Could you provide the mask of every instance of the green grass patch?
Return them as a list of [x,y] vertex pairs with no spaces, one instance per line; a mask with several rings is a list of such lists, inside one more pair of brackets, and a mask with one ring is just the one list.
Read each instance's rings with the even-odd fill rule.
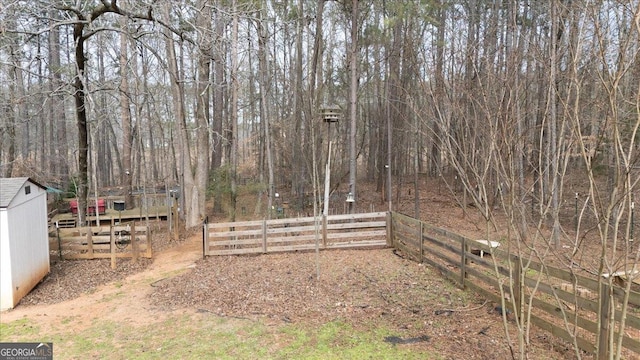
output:
[[385,337],[394,335],[390,330],[383,328],[372,330],[360,330],[340,321],[335,321],[321,325],[317,328],[302,327],[298,325],[293,325],[281,330],[290,336],[293,340],[290,344],[273,354],[273,358],[278,359],[382,359],[434,359],[436,356],[424,350],[418,350],[410,346],[394,345],[384,341]]
[[0,325],[1,341],[32,341],[54,342],[54,358],[74,359],[97,358],[124,359],[162,359],[169,358],[192,359],[288,359],[292,358],[301,359],[432,359],[436,356],[412,345],[394,345],[383,341],[386,336],[403,336],[383,328],[356,329],[350,325],[339,321],[330,322],[316,327],[300,324],[292,324],[280,326],[267,326],[258,321],[220,317],[205,313],[175,316],[163,321],[142,326],[128,325],[113,321],[97,321],[88,328],[74,331],[73,319],[63,321],[69,326],[63,326],[47,334],[41,333],[35,321],[24,319]]
[[25,318],[11,322],[7,324],[3,323],[0,323],[0,342],[13,342],[15,338],[23,337],[34,337],[38,335],[40,331],[40,327],[35,324],[29,320]]

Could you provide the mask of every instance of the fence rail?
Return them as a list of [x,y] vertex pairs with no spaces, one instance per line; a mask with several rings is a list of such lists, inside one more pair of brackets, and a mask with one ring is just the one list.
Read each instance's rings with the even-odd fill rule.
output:
[[203,252],[205,256],[216,255],[232,255],[312,250],[316,248],[322,249],[388,247],[387,225],[389,214],[385,212],[368,213],[341,215],[331,215],[324,217],[311,217],[235,222],[215,223],[204,224],[203,231]]
[[[498,243],[470,239],[443,229],[436,228],[413,218],[397,213],[391,213],[391,244],[405,253],[415,261],[426,262],[439,270],[442,275],[464,287],[469,288],[491,301],[501,304],[500,288],[511,297],[505,306],[517,316],[530,318],[531,323],[571,343],[575,343],[579,348],[604,358],[614,351],[616,341],[610,342],[613,338],[618,339],[620,326],[624,322],[624,332],[622,336],[622,347],[640,356],[640,292],[634,291],[625,292],[623,287],[578,274],[574,271],[562,269],[515,256],[501,249]],[[626,300],[629,305],[624,312],[622,305]]]
[[60,259],[68,260],[85,259],[111,259],[112,268],[115,268],[116,258],[131,258],[136,261],[139,257],[152,258],[151,233],[148,226],[136,225],[134,221],[128,224],[113,226],[100,226],[76,228],[71,232],[62,232],[58,228],[55,240],[50,241],[50,251],[57,251]]

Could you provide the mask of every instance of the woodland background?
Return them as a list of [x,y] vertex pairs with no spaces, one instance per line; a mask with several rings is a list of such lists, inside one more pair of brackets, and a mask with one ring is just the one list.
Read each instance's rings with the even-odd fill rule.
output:
[[[473,203],[488,221],[496,208],[506,209],[518,238],[538,236],[529,226],[543,224],[552,230],[542,237],[556,244],[567,233],[558,219],[568,170],[589,182],[580,207],[597,222],[614,221],[628,238],[634,193],[637,188],[637,131],[640,120],[639,6],[637,1],[376,1],[234,0],[156,1],[12,1],[0,1],[0,168],[4,177],[26,175],[67,191],[80,199],[81,217],[90,193],[116,187],[128,196],[137,188],[179,188],[187,227],[196,226],[206,215],[206,195],[214,196],[218,212],[224,202],[231,204],[230,217],[234,218],[238,185],[253,184],[260,194],[256,212],[269,213],[279,190],[291,193],[291,205],[302,208],[310,196],[319,201],[327,159],[331,157],[332,191],[352,192],[358,205],[357,182],[373,182],[391,207],[391,179],[443,178],[451,188],[463,189],[461,203]],[[340,122],[329,125],[323,121],[323,109],[334,106],[340,108]]]
[[[371,0],[258,0],[56,0],[0,1],[0,176],[30,176],[42,183],[60,188],[79,200],[79,223],[83,222],[87,203],[102,192],[115,191],[129,199],[136,191],[179,190],[181,214],[188,228],[197,226],[209,214],[208,199],[213,199],[213,212],[235,220],[239,191],[253,191],[256,217],[270,217],[281,192],[295,211],[318,214],[327,172],[331,174],[330,191],[333,195],[351,193],[355,201],[348,211],[359,211],[362,184],[372,185],[391,211],[401,196],[413,192],[416,218],[420,218],[420,183],[441,184],[454,195],[459,209],[482,219],[487,239],[499,239],[508,252],[518,256],[520,273],[529,272],[527,259],[597,278],[602,290],[598,298],[613,300],[614,271],[627,276],[626,295],[638,273],[639,247],[634,239],[634,209],[640,176],[638,134],[640,123],[640,3],[636,0],[569,1],[445,0],[397,1]],[[627,310],[631,311],[627,297],[617,306],[622,315],[599,314],[597,337],[607,333],[611,358],[620,358]],[[525,316],[516,323],[519,358],[526,358],[531,322]],[[563,312],[565,329],[576,337],[576,319]],[[514,284],[499,273],[494,274],[505,284]],[[339,122],[327,122],[330,109]],[[502,299],[515,299],[501,289]],[[576,358],[582,354],[574,341]]]

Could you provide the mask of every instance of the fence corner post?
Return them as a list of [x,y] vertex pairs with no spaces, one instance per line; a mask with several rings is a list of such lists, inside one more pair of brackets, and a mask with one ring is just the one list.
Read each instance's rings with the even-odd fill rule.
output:
[[512,270],[514,273],[513,277],[514,281],[513,288],[514,293],[513,296],[514,300],[515,314],[518,318],[518,319],[522,319],[522,305],[523,283],[522,278],[523,274],[521,264],[519,257],[518,255],[510,257],[513,263]]
[[600,288],[599,303],[600,310],[599,319],[600,327],[598,337],[597,359],[601,360],[603,359],[607,359],[611,349],[609,349],[610,326],[609,322],[611,309],[611,289],[610,284],[602,283]]

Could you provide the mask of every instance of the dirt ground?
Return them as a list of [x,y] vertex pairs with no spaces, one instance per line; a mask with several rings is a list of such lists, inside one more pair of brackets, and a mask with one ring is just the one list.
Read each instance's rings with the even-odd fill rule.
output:
[[[350,250],[246,256],[212,257],[203,259],[201,237],[198,231],[188,234],[185,240],[173,241],[159,228],[154,235],[154,259],[133,264],[128,260],[118,260],[117,270],[111,270],[109,260],[65,261],[53,263],[51,274],[14,309],[0,315],[2,323],[24,318],[35,319],[44,333],[65,318],[75,318],[66,325],[80,332],[94,321],[107,318],[131,324],[150,324],[180,313],[210,312],[216,315],[256,319],[275,324],[292,323],[314,325],[337,319],[348,322],[357,328],[385,328],[397,335],[389,338],[401,346],[412,346],[432,351],[447,359],[511,359],[511,354],[505,338],[501,316],[494,304],[459,289],[441,277],[436,270],[409,260],[391,249]],[[424,214],[438,224],[463,233],[478,231],[477,225],[462,215],[443,193],[431,189],[424,201]],[[535,359],[572,358],[573,354],[564,343],[534,329],[531,336],[530,356]],[[373,190],[371,203],[384,207],[375,197]]]

